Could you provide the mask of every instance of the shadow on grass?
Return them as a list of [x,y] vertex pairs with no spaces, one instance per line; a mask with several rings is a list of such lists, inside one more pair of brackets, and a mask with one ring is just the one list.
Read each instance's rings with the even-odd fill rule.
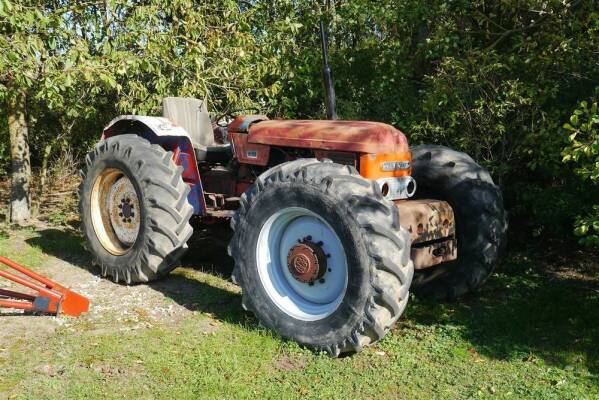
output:
[[216,319],[229,323],[242,325],[245,327],[257,327],[258,325],[255,319],[244,311],[241,305],[241,295],[197,280],[178,273],[174,273],[168,277],[149,284],[149,286],[163,294],[188,310],[211,314]]
[[50,228],[37,231],[37,236],[24,240],[31,246],[39,248],[45,253],[79,267],[91,271],[97,275],[99,271],[95,271],[91,266],[91,257],[89,253],[85,251],[82,237],[77,231],[69,229],[65,230]]
[[[231,323],[242,324],[246,327],[253,324],[257,326],[254,319],[242,310],[240,294],[223,289],[198,280],[183,273],[176,272],[149,284],[153,288],[182,306],[192,311],[198,311],[212,314],[217,319]],[[95,275],[100,277],[100,269],[92,265],[91,255],[85,250],[82,236],[78,231],[69,229],[65,230],[51,228],[38,231],[36,237],[26,239],[27,243],[40,249],[45,253],[88,271]],[[226,252],[226,247],[217,235],[208,235],[205,231],[197,230],[189,241],[190,248],[182,260],[182,266],[228,279],[232,271],[234,265]]]
[[[150,286],[190,310],[211,314],[219,320],[235,324],[241,324],[246,327],[258,327],[257,321],[249,314],[244,311],[241,305],[241,297],[239,293],[224,289],[196,279],[183,271],[179,273],[175,272],[164,279],[151,283]],[[188,242],[189,249],[181,260],[181,264],[184,268],[188,268],[229,280],[234,266],[233,260],[227,255],[227,245],[231,235],[227,227],[216,225],[209,229],[194,227],[194,233]]]
[[[516,359],[528,360],[541,359],[548,364],[563,367],[583,362],[592,373],[599,373],[599,279],[584,279],[588,275],[596,275],[596,271],[581,272],[580,268],[564,273],[555,273],[557,265],[568,271],[569,259],[560,260],[552,259],[545,263],[520,255],[511,255],[503,265],[498,275],[491,277],[488,283],[476,294],[455,303],[430,303],[423,301],[412,302],[402,325],[414,324],[428,326],[457,326],[460,337],[469,342],[478,353],[492,358],[509,361]],[[151,287],[190,310],[210,313],[216,318],[231,323],[258,327],[255,319],[242,310],[240,294],[197,280],[182,271],[152,283]],[[190,250],[182,260],[183,265],[203,272],[228,278],[233,267],[222,238],[205,232],[197,231],[190,241]],[[47,229],[39,232],[39,236],[26,240],[44,252],[99,275],[99,270],[91,265],[91,258],[84,249],[81,236],[75,231],[64,231],[56,229]]]
[[513,254],[479,292],[455,303],[436,304],[424,302],[413,303],[409,318],[419,325],[452,325],[458,327],[461,337],[469,342],[478,353],[492,358],[509,361],[517,359],[534,362],[536,358],[562,368],[584,364],[593,375],[599,372],[599,282],[597,278],[596,263],[590,254],[586,267],[574,266],[575,260],[553,258],[547,263],[519,254]]

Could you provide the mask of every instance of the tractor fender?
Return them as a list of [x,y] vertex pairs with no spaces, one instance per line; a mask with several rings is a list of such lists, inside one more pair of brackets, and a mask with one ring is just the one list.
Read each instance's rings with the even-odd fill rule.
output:
[[122,115],[112,119],[102,132],[102,140],[123,134],[136,134],[154,144],[159,145],[168,151],[172,151],[175,163],[183,168],[182,178],[190,187],[188,199],[194,210],[194,214],[205,215],[206,207],[201,179],[195,154],[190,135],[185,129],[167,118],[161,117],[130,115]]

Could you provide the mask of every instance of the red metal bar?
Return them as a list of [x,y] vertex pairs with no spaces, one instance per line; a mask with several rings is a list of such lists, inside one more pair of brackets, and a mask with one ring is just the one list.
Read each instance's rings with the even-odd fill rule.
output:
[[0,277],[3,277],[21,285],[29,288],[43,294],[48,297],[52,297],[58,299],[61,297],[60,293],[55,292],[51,290],[46,286],[42,286],[19,276],[6,271],[0,270]]
[[20,309],[25,310],[32,311],[34,308],[33,304],[30,302],[8,301],[10,300],[0,300],[0,307],[5,308]]
[[27,294],[16,292],[10,290],[0,289],[0,296],[8,297],[26,300],[30,301],[34,301],[35,300],[35,296]]
[[0,263],[4,264],[13,269],[49,287],[57,285],[57,284],[47,278],[32,271],[4,257],[0,256]]
[[1,263],[21,273],[30,279],[20,276],[4,270],[0,270],[0,276],[33,290],[38,293],[34,295],[16,292],[10,290],[0,289],[0,296],[22,300],[26,301],[0,300],[0,307],[29,310],[54,314],[62,313],[67,315],[78,316],[89,310],[89,300],[86,298],[70,290],[65,288],[49,279],[26,268],[4,257],[0,256],[0,263]]

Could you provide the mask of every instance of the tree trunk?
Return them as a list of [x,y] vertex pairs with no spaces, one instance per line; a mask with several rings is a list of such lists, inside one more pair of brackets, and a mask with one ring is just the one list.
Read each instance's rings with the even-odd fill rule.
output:
[[33,215],[37,215],[40,213],[43,194],[44,194],[45,187],[48,170],[49,157],[50,157],[53,146],[53,140],[51,143],[45,146],[43,155],[41,168],[39,176],[39,183],[38,190],[36,196],[37,200],[32,207],[33,211]]
[[10,223],[23,224],[30,218],[30,191],[29,187],[31,176],[30,155],[28,141],[28,129],[26,119],[26,96],[24,92],[17,90],[8,100],[8,125],[10,134],[12,171],[11,178],[11,192],[9,212],[9,219]]

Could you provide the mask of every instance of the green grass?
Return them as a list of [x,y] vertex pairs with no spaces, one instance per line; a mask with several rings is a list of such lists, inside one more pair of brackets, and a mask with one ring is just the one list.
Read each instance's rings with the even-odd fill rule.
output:
[[[1,255],[21,264],[25,264],[32,269],[38,269],[47,258],[40,247],[29,245],[24,241],[15,239],[11,234],[6,231],[0,230],[0,255]],[[29,238],[38,236],[32,228],[26,228],[19,231],[19,237],[24,237]]]
[[[497,398],[566,399],[599,398],[599,285],[592,271],[594,261],[580,256],[573,261],[552,259],[538,260],[514,253],[478,294],[458,303],[430,303],[413,300],[397,327],[383,341],[355,356],[332,359],[289,342],[260,327],[255,319],[242,310],[238,290],[222,276],[228,268],[195,262],[199,250],[186,259],[186,265],[157,287],[171,300],[193,311],[174,324],[129,332],[97,333],[95,327],[82,324],[59,329],[48,337],[19,341],[8,348],[9,358],[0,358],[0,398],[11,396],[21,399],[68,398],[351,398]],[[24,241],[0,236],[0,251],[38,265],[51,255],[65,258],[75,264],[88,262],[79,237],[57,230],[19,232]],[[61,371],[54,376],[30,372],[40,365],[61,365]]]

